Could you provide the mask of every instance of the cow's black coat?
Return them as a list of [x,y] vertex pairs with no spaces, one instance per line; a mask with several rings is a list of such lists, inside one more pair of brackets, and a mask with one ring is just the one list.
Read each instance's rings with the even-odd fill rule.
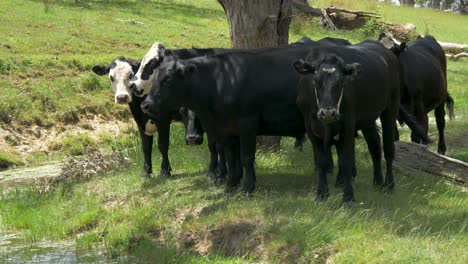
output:
[[159,67],[158,77],[149,95],[141,106],[153,116],[157,116],[164,112],[181,106],[185,106],[195,111],[207,128],[219,137],[225,145],[226,157],[228,164],[228,175],[227,190],[231,191],[239,184],[241,175],[240,164],[236,160],[237,151],[236,140],[240,140],[241,162],[245,170],[246,177],[243,184],[243,191],[251,193],[255,187],[255,176],[254,165],[256,142],[256,135],[273,135],[297,137],[301,137],[305,131],[302,115],[296,104],[298,76],[291,65],[291,61],[305,56],[308,51],[307,45],[319,45],[312,41],[306,44],[294,44],[288,47],[260,49],[243,51],[233,51],[222,54],[185,60],[177,60],[167,61]]
[[376,118],[381,117],[385,159],[387,164],[385,185],[392,189],[394,185],[392,166],[394,155],[393,135],[395,122],[398,113],[400,92],[399,87],[399,71],[397,58],[379,42],[373,41],[366,41],[356,45],[341,47],[323,47],[312,48],[305,61],[299,60],[294,63],[296,70],[302,74],[299,86],[298,104],[304,116],[307,132],[316,153],[319,165],[319,184],[317,192],[317,199],[325,199],[328,195],[327,172],[331,166],[330,159],[330,141],[334,136],[338,136],[339,169],[343,171],[344,187],[343,201],[354,201],[354,195],[352,184],[352,156],[354,145],[354,135],[356,130],[361,129],[368,142],[368,146],[374,160],[374,184],[379,185],[383,183],[380,161],[380,140],[375,125]]
[[[446,150],[446,146],[444,134],[445,124],[445,104],[449,111],[449,117],[452,118],[453,114],[453,100],[449,94],[447,88],[447,64],[445,54],[442,48],[432,36],[425,36],[407,44],[403,42],[400,46],[396,45],[391,49],[399,57],[402,79],[402,93],[401,104],[407,111],[415,116],[417,121],[423,128],[426,136],[428,133],[428,113],[433,109],[439,134],[438,153],[445,154]],[[427,144],[427,141],[412,133],[411,138],[413,142]]]

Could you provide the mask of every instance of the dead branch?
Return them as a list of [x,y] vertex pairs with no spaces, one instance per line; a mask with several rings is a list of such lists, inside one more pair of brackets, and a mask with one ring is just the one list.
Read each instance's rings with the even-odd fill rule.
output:
[[395,143],[396,156],[395,154],[395,166],[409,175],[436,176],[445,178],[455,182],[464,184],[468,183],[468,163],[432,152],[426,146],[418,144],[399,141]]
[[452,60],[456,60],[455,61],[461,58],[466,58],[468,57],[468,53],[464,52],[463,53],[455,54],[457,55],[451,54],[446,54],[446,58],[447,57]]
[[447,53],[455,54],[464,53],[467,49],[468,51],[468,45],[464,44],[451,43],[438,41],[438,42]]
[[326,8],[326,10],[328,14],[335,13],[346,13],[353,14],[360,17],[379,18],[381,18],[381,16],[376,13],[372,12],[362,11],[358,11],[345,9],[339,8],[333,6],[329,6],[331,7]]

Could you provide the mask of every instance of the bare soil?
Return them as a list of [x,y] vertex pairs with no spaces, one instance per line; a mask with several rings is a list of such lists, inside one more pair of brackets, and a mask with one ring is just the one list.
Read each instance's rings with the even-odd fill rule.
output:
[[52,127],[48,128],[35,125],[24,127],[12,125],[0,125],[0,150],[12,150],[17,153],[23,158],[27,155],[35,153],[41,153],[48,154],[56,152],[60,150],[61,143],[66,136],[71,136],[85,134],[97,142],[101,141],[99,136],[106,133],[115,137],[125,129],[133,124],[130,119],[126,120],[105,118],[98,115],[87,115],[80,118],[79,122],[75,124],[65,124],[59,123]]

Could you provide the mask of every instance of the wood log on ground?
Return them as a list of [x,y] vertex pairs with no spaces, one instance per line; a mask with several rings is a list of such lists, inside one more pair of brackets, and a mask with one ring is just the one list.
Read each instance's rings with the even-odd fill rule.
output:
[[418,144],[399,141],[395,143],[396,154],[394,163],[396,168],[409,175],[436,176],[443,177],[457,183],[468,184],[468,163],[432,152],[426,146]]
[[461,58],[468,58],[468,53],[464,52],[463,53],[455,54],[457,55],[451,54],[446,54],[446,58],[447,57],[452,60],[456,60],[455,61]]
[[442,47],[445,51],[447,53],[456,54],[463,53],[468,50],[468,45],[464,44],[451,43],[438,41],[438,42]]
[[420,35],[416,32],[416,26],[410,23],[404,24],[399,24],[384,22],[384,25],[387,29],[385,33],[390,33],[392,37],[400,41],[407,41],[405,42],[412,40],[418,36]]
[[378,19],[382,17],[377,14],[372,12],[358,11],[339,8],[331,6],[327,8],[326,7],[325,12],[329,18],[338,29],[349,29],[347,30],[359,28],[365,25],[368,20],[373,18]]

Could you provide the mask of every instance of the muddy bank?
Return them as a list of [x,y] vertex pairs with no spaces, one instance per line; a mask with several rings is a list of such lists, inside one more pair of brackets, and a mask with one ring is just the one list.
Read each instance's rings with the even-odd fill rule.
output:
[[[26,127],[17,125],[10,125],[0,124],[0,168],[5,168],[20,162],[24,162],[26,157],[38,153],[48,155],[62,150],[63,146],[63,141],[68,137],[83,135],[98,143],[102,140],[102,135],[116,136],[126,129],[134,125],[130,119],[125,120],[117,119],[113,119],[97,115],[84,117],[74,124],[67,124],[59,123],[51,127],[43,127],[35,125]],[[9,157],[15,156],[15,159],[7,158],[2,158],[2,153]]]

